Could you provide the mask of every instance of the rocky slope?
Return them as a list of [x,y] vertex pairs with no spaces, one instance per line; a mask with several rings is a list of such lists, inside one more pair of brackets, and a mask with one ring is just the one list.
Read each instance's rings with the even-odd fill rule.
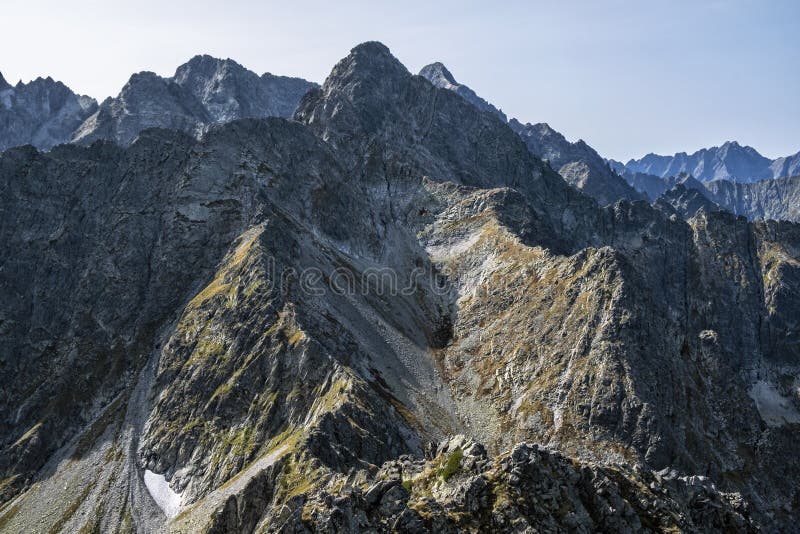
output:
[[204,55],[195,57],[177,69],[174,77],[164,78],[149,72],[134,74],[116,98],[105,100],[92,116],[88,118],[72,136],[72,141],[87,144],[98,139],[110,139],[122,145],[129,145],[141,130],[152,127],[171,128],[196,136],[210,125],[242,118],[290,117],[304,93],[316,85],[301,79],[276,76],[269,73],[259,76],[230,59],[223,60]]
[[[640,194],[615,172],[597,152],[581,140],[572,144],[561,134],[546,124],[523,124],[512,118],[508,123],[511,128],[521,136],[530,151],[539,158],[549,162],[569,184],[586,194],[594,198],[602,205],[612,204],[620,199],[637,200],[644,197]],[[480,97],[467,86],[457,83],[452,74],[439,62],[425,66],[419,74],[438,87],[454,92],[481,110],[493,113],[504,122],[508,121],[505,114]]]
[[[729,141],[718,147],[705,148],[690,154],[683,152],[668,156],[649,154],[638,160],[632,159],[625,163],[624,167],[631,172],[648,174],[663,177],[676,176],[681,173],[687,173],[704,182],[719,180],[728,180],[734,182],[748,183],[770,178],[790,177],[800,174],[800,153],[772,160],[761,155],[752,147],[742,146],[735,141]],[[612,162],[618,168],[624,166],[620,162]]]
[[435,86],[444,89],[453,91],[482,111],[487,111],[493,113],[504,122],[508,120],[505,114],[499,109],[476,94],[472,89],[465,85],[458,83],[448,69],[440,62],[434,62],[424,67],[420,70],[419,75],[427,79]]
[[707,198],[731,212],[739,215],[743,215],[753,220],[760,219],[786,220],[800,223],[800,176],[795,176],[744,184],[725,181],[717,181],[703,184],[707,193],[703,192]]
[[43,149],[48,149],[56,145],[67,141],[78,126],[97,109],[97,103],[91,98],[74,93],[65,85],[50,78],[38,78],[26,84],[20,82],[15,86],[10,85],[0,73],[0,151],[13,146],[32,144]]
[[750,222],[727,213],[701,210],[688,221],[642,202],[620,202],[606,209],[569,186],[497,117],[409,72],[380,43],[364,43],[337,64],[322,87],[305,94],[293,119],[242,120],[212,127],[198,139],[176,131],[148,130],[126,149],[105,142],[39,152],[27,146],[0,155],[0,285],[9,297],[0,303],[0,378],[3,382],[0,454],[0,531],[94,531],[258,532],[323,530],[478,531],[570,530],[577,531],[747,531],[791,529],[798,515],[798,466],[791,459],[800,428],[798,381],[800,370],[800,227],[790,223]]
[[599,154],[582,140],[573,143],[566,140],[564,136],[546,124],[521,124],[513,118],[509,124],[523,139],[531,152],[539,157],[548,161],[566,181],[584,193],[596,199],[602,205],[612,204],[619,200],[637,200],[645,198],[613,170]]

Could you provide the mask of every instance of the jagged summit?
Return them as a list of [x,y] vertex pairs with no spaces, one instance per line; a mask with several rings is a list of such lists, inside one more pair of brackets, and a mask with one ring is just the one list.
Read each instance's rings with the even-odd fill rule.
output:
[[355,46],[350,50],[350,54],[345,59],[350,56],[367,55],[390,57],[393,61],[397,61],[389,49],[386,45],[379,41],[365,41]]
[[427,79],[437,87],[455,92],[479,109],[492,113],[504,122],[508,121],[506,115],[499,109],[479,96],[470,88],[457,82],[451,72],[440,62],[435,62],[424,67],[420,70],[419,75]]
[[392,55],[390,49],[382,43],[375,41],[369,41],[360,44],[351,49],[350,53],[335,65],[324,85],[338,85],[361,82],[370,84],[370,87],[388,87],[395,81],[408,76],[408,71],[400,61]]
[[570,143],[563,134],[553,129],[548,123],[522,124],[513,118],[509,124],[523,139],[531,152],[548,161],[552,167],[558,171],[567,182],[605,205],[612,204],[620,199],[637,200],[644,198],[638,192],[608,166],[603,158],[592,148],[582,140]]
[[205,70],[208,72],[212,72],[217,69],[222,65],[228,65],[244,69],[244,67],[234,60],[230,58],[219,58],[206,54],[199,54],[194,56],[185,63],[176,69],[175,78],[178,78],[180,72],[184,70]]
[[443,63],[439,62],[434,62],[422,68],[418,74],[433,82],[436,79],[441,79],[452,85],[457,85],[455,78],[453,76]]
[[250,71],[231,59],[220,59],[207,55],[197,55],[177,68],[174,76],[167,78],[150,71],[132,74],[117,96],[108,98],[99,105],[94,99],[73,93],[65,86],[49,77],[36,79],[27,84],[20,82],[13,87],[0,77],[0,88],[3,92],[0,102],[0,151],[11,146],[29,143],[44,150],[65,142],[90,143],[98,139],[112,140],[123,145],[130,144],[143,129],[154,127],[171,128],[199,136],[209,125],[243,118],[290,117],[304,94],[317,85],[302,79],[266,74],[259,75]]
[[[747,183],[772,178],[786,177],[799,166],[791,157],[772,160],[763,156],[753,147],[741,144],[735,140],[725,142],[719,146],[704,148],[690,154],[686,152],[679,152],[671,156],[667,156],[650,153],[640,159],[631,159],[623,166],[631,172],[649,174],[664,178],[677,175],[682,172],[687,172],[703,182],[722,180]],[[792,160],[788,166],[785,164],[787,159]]]
[[134,74],[116,98],[103,102],[96,114],[88,118],[74,134],[71,140],[82,143],[90,143],[97,139],[111,139],[123,145],[130,144],[143,129],[153,127],[172,128],[198,136],[211,125],[243,118],[290,117],[301,98],[314,84],[301,79],[284,77],[267,74],[260,76],[230,59],[220,59],[207,55],[198,55],[177,68],[174,77],[164,78],[150,71]]
[[92,98],[76,94],[60,81],[54,81],[51,76],[37,78],[27,83],[19,82],[13,87],[0,76],[0,145],[0,151],[13,146],[32,144],[40,148],[49,149],[58,144],[66,142],[78,126],[97,109],[97,102]]

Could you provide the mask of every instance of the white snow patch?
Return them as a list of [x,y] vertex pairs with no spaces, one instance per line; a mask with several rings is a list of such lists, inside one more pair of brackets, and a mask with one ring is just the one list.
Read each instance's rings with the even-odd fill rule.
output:
[[168,518],[175,517],[179,512],[181,505],[181,495],[173,490],[169,485],[163,474],[157,474],[149,470],[145,470],[144,477],[145,485],[152,497]]
[[781,426],[788,423],[800,423],[800,413],[789,398],[782,396],[774,385],[764,380],[759,380],[752,385],[748,393],[750,397],[754,399],[758,411],[762,419],[768,426],[775,427]]

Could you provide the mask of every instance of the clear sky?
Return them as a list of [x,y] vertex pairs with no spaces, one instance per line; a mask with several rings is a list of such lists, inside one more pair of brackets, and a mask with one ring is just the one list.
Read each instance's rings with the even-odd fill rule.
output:
[[582,138],[605,156],[624,160],[651,152],[691,151],[734,139],[754,147],[770,158],[800,151],[800,0],[729,0],[661,1],[629,0],[490,2],[406,0],[397,2],[330,0],[275,1],[207,0],[179,1],[3,0],[0,10],[0,70],[10,83],[50,75],[77,91],[100,99],[116,94],[132,73],[144,69],[171,76],[177,66],[199,52],[233,59],[254,71],[301,76],[321,83],[335,62],[361,41],[380,40],[414,73],[430,61],[443,61],[459,81],[522,122],[547,122],[572,140]]

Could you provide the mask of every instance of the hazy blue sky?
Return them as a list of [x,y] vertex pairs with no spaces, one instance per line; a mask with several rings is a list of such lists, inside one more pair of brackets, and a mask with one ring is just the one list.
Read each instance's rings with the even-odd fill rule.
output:
[[4,0],[0,9],[0,71],[11,82],[50,75],[78,91],[100,99],[117,93],[133,71],[147,70],[170,76],[178,65],[199,52],[233,58],[254,71],[301,76],[321,83],[334,63],[360,41],[382,40],[413,73],[434,60],[443,61],[460,81],[523,122],[547,122],[573,140],[583,138],[605,156],[624,159],[650,152],[691,151],[733,139],[749,144],[771,158],[800,151],[800,2],[792,0],[603,1],[519,2],[432,2],[325,1],[278,2],[212,1],[110,1]]

